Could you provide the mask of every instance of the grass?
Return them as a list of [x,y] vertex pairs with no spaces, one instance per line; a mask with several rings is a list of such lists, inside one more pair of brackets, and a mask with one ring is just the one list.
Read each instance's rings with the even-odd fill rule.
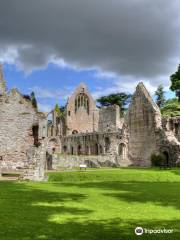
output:
[[[49,182],[0,182],[0,240],[34,240],[38,239],[51,240],[92,240],[157,239],[180,239],[180,169],[165,170],[153,169],[102,169],[98,170],[83,172],[71,172],[49,173]],[[174,234],[143,235],[139,237],[134,234],[134,228],[138,226],[151,229],[163,228],[174,229]]]

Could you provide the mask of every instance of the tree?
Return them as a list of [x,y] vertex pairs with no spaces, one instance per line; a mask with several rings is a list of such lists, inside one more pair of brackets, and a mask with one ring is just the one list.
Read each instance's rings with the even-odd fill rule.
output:
[[57,114],[59,117],[61,114],[60,108],[58,104],[56,104],[54,110]]
[[98,99],[97,100],[98,104],[99,102],[101,106],[106,106],[115,105],[115,104],[120,106],[120,107],[122,111],[122,112],[126,109],[125,107],[129,102],[132,96],[131,94],[121,93],[117,93],[115,94],[111,94],[107,96],[103,96]]
[[33,107],[37,109],[37,101],[35,95],[35,93],[33,91],[30,95],[31,100]]
[[170,89],[175,92],[177,97],[178,97],[178,101],[180,102],[180,65],[179,63],[178,69],[175,73],[170,76],[171,84]]
[[176,116],[180,116],[180,103],[177,98],[175,98],[173,99],[167,100],[164,105],[161,109],[161,112],[163,116],[173,117]]
[[164,89],[162,85],[159,85],[156,91],[155,90],[156,102],[159,107],[159,108],[163,107],[163,106],[165,102]]

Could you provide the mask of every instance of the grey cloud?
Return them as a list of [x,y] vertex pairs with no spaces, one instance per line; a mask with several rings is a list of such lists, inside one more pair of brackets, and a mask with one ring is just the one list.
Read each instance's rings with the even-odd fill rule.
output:
[[0,0],[0,48],[11,46],[15,46],[18,50],[18,56],[15,60],[20,67],[26,70],[44,66],[54,57],[64,59],[68,64],[82,68],[96,67],[104,71],[109,71],[122,76],[128,75],[137,79],[144,78],[151,79],[152,84],[156,84],[158,76],[167,75],[176,68],[178,61],[180,50],[179,43],[180,31],[179,10],[180,6],[179,1],[159,0],[154,1],[150,0],[97,0],[33,0],[29,1],[21,0]]

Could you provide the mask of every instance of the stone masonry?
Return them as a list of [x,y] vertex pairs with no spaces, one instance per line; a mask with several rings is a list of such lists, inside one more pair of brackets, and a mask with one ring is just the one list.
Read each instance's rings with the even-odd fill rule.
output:
[[38,113],[37,109],[34,108],[30,99],[28,96],[24,96],[16,89],[11,89],[8,93],[6,90],[5,83],[2,72],[2,68],[1,66],[0,79],[0,93],[0,117],[1,121],[0,122],[0,166],[2,171],[21,169],[28,169],[31,163],[28,158],[28,151],[34,146],[34,152],[37,152],[41,141],[46,135],[46,116],[42,113]]
[[117,106],[99,107],[94,100],[88,90],[85,84],[80,84],[69,98],[64,111],[60,116],[53,110],[49,113],[41,113],[33,106],[30,97],[23,95],[16,89],[11,89],[8,93],[6,87],[6,83],[3,76],[2,67],[0,65],[0,168],[0,172],[12,170],[22,170],[24,179],[37,180],[44,180],[44,170],[77,167],[82,163],[86,164],[90,167],[114,166],[142,166],[147,167],[151,165],[151,155],[160,153],[164,155],[168,164],[175,166],[180,163],[180,116],[169,118],[162,118],[159,108],[154,102],[143,83],[139,83],[134,93],[126,115],[122,117],[121,109]]
[[[70,162],[76,155],[76,160],[80,156],[86,156],[89,160],[94,159],[94,165],[97,160],[95,156],[102,156],[103,159],[111,157],[113,163],[116,162],[117,166],[127,166],[131,165],[136,166],[151,166],[151,155],[154,153],[161,153],[165,155],[169,164],[175,165],[178,161],[180,152],[179,133],[180,119],[177,117],[173,119],[166,120],[162,119],[160,111],[158,107],[154,102],[143,83],[139,83],[134,94],[125,118],[121,117],[121,112],[118,106],[112,106],[97,108],[94,101],[88,92],[87,88],[83,83],[78,87],[68,101],[64,116],[52,123],[53,128],[57,129],[57,134],[52,136],[59,138],[61,143],[61,153],[66,155],[66,157],[60,155],[59,160],[62,164],[62,157],[67,164],[68,155]],[[81,100],[81,92],[86,95],[85,99],[88,101],[91,111],[88,111],[83,99]],[[62,130],[58,132],[58,128]]]

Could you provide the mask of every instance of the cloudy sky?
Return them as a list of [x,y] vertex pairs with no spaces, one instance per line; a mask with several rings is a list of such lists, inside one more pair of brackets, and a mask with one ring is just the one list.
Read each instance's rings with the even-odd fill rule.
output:
[[[143,81],[152,94],[159,84],[163,84],[168,91],[169,84],[169,75],[175,71],[180,61],[180,1],[176,0],[110,0],[21,0],[0,0],[0,60],[4,65],[5,76],[8,83],[8,88],[17,87],[24,93],[28,93],[34,90],[37,95],[40,109],[47,111],[57,102],[61,105],[65,103],[67,97],[80,82],[85,82],[95,98],[108,93],[120,91],[133,92],[138,81]],[[173,96],[169,91],[166,96]]]

